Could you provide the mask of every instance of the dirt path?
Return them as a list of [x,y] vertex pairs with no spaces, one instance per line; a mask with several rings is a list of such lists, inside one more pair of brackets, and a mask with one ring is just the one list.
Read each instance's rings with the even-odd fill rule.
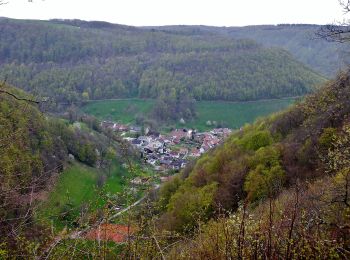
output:
[[141,203],[142,201],[146,199],[147,195],[143,197],[137,201],[133,203],[133,204],[122,210],[113,215],[109,218],[108,217],[108,221],[110,221],[115,218],[121,215],[129,210],[134,207]]

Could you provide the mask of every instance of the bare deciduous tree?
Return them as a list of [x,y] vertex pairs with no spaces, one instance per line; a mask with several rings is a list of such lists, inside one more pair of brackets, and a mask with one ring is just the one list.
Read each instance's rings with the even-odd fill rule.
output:
[[[337,42],[341,43],[348,42],[350,41],[350,21],[348,20],[344,20],[344,21],[336,23],[323,26],[316,32],[316,36],[319,38],[324,39],[331,42]],[[343,10],[345,14],[346,14],[350,13],[350,0],[339,0],[339,3]]]

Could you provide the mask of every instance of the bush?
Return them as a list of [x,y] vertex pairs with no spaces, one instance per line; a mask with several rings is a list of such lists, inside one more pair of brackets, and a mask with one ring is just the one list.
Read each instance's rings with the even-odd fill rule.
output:
[[284,182],[285,178],[285,173],[280,164],[280,154],[279,150],[275,147],[266,147],[258,150],[253,158],[250,163],[252,167],[247,176],[244,185],[244,189],[248,194],[250,200],[254,201],[271,196],[277,192],[282,186]]
[[268,145],[272,144],[273,140],[269,131],[265,130],[258,131],[252,130],[252,132],[251,133],[247,133],[243,138],[238,141],[238,144],[244,148],[246,150],[251,150],[255,151],[262,147],[268,146]]
[[211,216],[213,209],[213,201],[214,195],[217,189],[217,183],[213,183],[200,188],[196,188],[192,186],[187,185],[183,185],[171,198],[168,207],[168,213],[163,217],[168,218],[168,223],[166,223],[166,228],[172,230],[183,232],[188,232],[192,231],[200,221],[207,221]]

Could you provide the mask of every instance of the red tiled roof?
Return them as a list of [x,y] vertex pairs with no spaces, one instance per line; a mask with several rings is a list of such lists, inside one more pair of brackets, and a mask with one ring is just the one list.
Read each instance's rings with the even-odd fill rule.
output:
[[113,241],[117,243],[121,243],[127,241],[128,235],[130,236],[133,232],[133,229],[128,227],[128,226],[113,224],[102,224],[100,227],[89,231],[85,236],[86,239],[92,240],[96,240],[100,239],[102,240]]

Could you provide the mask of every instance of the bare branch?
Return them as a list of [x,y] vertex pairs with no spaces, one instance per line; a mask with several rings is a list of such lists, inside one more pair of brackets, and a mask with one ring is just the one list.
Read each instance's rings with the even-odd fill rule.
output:
[[348,42],[350,41],[350,26],[347,24],[343,23],[338,25],[333,24],[322,26],[316,33],[316,37],[320,39],[325,39],[326,41],[333,42],[343,43]]
[[[323,39],[330,42],[336,42],[341,43],[350,42],[350,23],[349,21],[344,19],[343,22],[339,22],[322,26],[320,28],[315,34],[317,39]],[[350,13],[350,0],[339,0],[339,3],[342,8],[344,12],[344,14],[346,14]]]
[[0,88],[0,93],[6,94],[11,96],[17,100],[21,101],[25,101],[37,104],[41,103],[39,102],[41,101],[32,100],[30,99],[17,97],[16,95],[5,90],[1,90]]
[[10,96],[16,99],[16,100],[29,102],[31,103],[40,104],[41,102],[45,102],[45,100],[39,101],[26,98],[23,98],[19,97],[16,95],[4,89],[6,82],[6,78],[0,85],[0,94],[5,94]]
[[344,12],[345,13],[349,13],[350,11],[350,0],[339,0],[339,3],[342,8],[343,8]]

